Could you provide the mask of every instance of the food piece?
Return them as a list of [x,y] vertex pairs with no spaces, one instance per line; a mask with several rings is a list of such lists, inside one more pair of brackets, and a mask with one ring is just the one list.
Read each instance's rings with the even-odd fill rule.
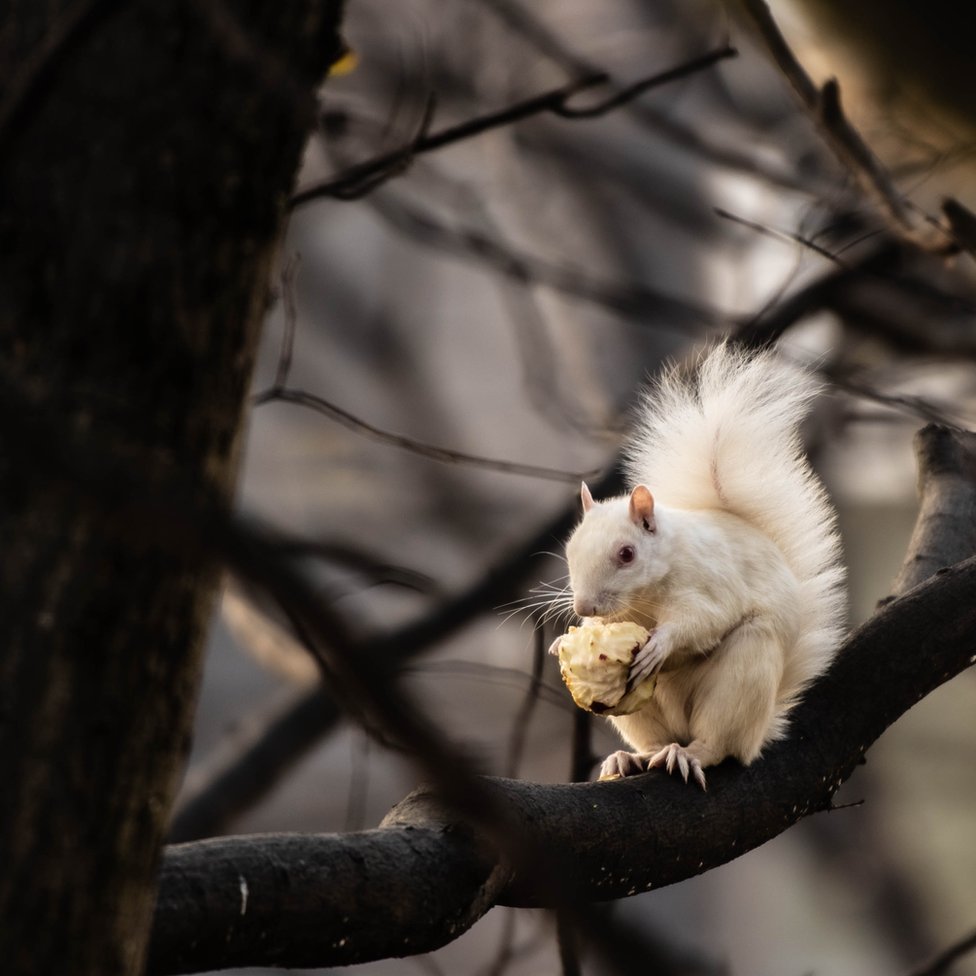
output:
[[629,670],[635,655],[649,639],[651,633],[639,624],[621,621],[607,624],[592,618],[579,627],[571,627],[561,639],[558,651],[561,675],[578,707],[599,714],[622,715],[637,711],[649,701],[654,692],[657,676],[651,676],[628,692],[627,685]]

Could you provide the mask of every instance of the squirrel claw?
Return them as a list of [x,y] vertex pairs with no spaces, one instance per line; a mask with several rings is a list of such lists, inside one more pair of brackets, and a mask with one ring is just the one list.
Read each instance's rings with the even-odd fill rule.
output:
[[690,774],[703,791],[707,791],[706,778],[700,762],[687,748],[673,742],[649,758],[647,765],[648,769],[663,766],[668,773],[672,774],[676,766],[686,784]]
[[552,641],[548,649],[548,653],[554,656],[558,656],[559,651],[563,636],[562,634]]
[[603,761],[598,779],[601,781],[617,779],[644,772],[648,767],[649,754],[639,754],[620,750],[613,753]]
[[628,691],[634,688],[660,668],[670,652],[665,632],[659,627],[635,655],[630,669],[627,685]]

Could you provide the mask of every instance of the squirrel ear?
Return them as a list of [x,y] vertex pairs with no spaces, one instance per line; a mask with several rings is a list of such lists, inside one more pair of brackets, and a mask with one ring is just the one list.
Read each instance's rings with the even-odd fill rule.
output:
[[654,499],[648,488],[643,485],[638,485],[633,490],[630,497],[629,510],[630,519],[636,524],[642,525],[645,530],[652,532],[657,528],[654,516]]
[[595,501],[585,481],[581,483],[581,497],[583,512],[584,514],[594,507]]

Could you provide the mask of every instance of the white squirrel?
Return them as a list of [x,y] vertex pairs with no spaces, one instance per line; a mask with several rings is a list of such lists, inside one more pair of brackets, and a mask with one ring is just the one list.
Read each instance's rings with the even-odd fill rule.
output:
[[578,616],[639,622],[653,633],[630,667],[630,687],[657,671],[658,685],[651,701],[636,713],[609,718],[635,752],[616,751],[602,763],[601,777],[624,776],[661,765],[706,788],[704,769],[732,756],[748,766],[767,744],[785,736],[788,713],[808,685],[827,669],[840,643],[846,611],[845,576],[832,506],[803,454],[798,428],[820,386],[811,374],[782,362],[769,351],[751,355],[723,343],[710,351],[689,378],[672,369],[647,393],[637,433],[627,455],[631,493],[596,503],[584,482],[582,488],[583,518],[566,545],[574,609]]

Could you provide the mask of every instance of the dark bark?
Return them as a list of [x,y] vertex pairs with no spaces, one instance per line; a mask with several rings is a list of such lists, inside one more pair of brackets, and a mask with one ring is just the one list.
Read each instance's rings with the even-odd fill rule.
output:
[[[0,383],[22,395],[68,439],[82,432],[148,485],[177,476],[195,496],[227,498],[233,477],[241,413],[267,294],[266,282],[307,123],[314,117],[313,89],[335,52],[339,3],[293,0],[266,10],[257,4],[103,3],[14,4],[4,24],[11,84],[0,98]],[[165,524],[102,504],[55,477],[44,457],[58,445],[8,437],[0,466],[0,619],[3,628],[0,649],[0,958],[17,973],[136,973],[144,954],[161,840],[189,735],[198,679],[200,647],[218,569],[199,547],[168,544]]]
[[929,425],[916,433],[915,448],[919,471],[918,485],[920,500],[919,513],[905,560],[891,591],[896,595],[904,593],[928,577],[976,552],[976,433]]
[[[450,941],[460,933],[459,920],[473,921],[493,904],[537,905],[557,891],[569,903],[616,898],[674,883],[726,862],[764,843],[807,815],[830,808],[832,795],[862,760],[865,751],[889,725],[925,695],[972,663],[976,626],[976,558],[940,574],[883,609],[850,639],[830,673],[812,689],[795,714],[792,736],[768,749],[762,760],[745,769],[730,761],[710,771],[707,795],[657,772],[608,783],[545,785],[495,779],[484,781],[537,864],[560,865],[559,876],[540,881],[494,862],[472,840],[470,832],[427,791],[417,791],[394,809],[381,830],[342,836],[229,838],[220,842],[220,861],[213,866],[208,842],[174,847],[164,860],[150,966],[154,973],[188,972],[234,965],[322,966],[349,963],[415,951],[414,932],[423,932],[424,949]],[[341,874],[308,872],[302,865],[375,855],[382,850],[396,851],[396,863]],[[392,931],[383,887],[371,883],[378,874],[385,879],[390,871],[425,893],[400,904]],[[312,930],[280,908],[281,900],[316,903],[318,925]],[[225,880],[237,870],[255,897],[242,918],[240,887]],[[502,887],[495,900],[485,896],[487,878]],[[287,844],[288,866],[279,856]]]

